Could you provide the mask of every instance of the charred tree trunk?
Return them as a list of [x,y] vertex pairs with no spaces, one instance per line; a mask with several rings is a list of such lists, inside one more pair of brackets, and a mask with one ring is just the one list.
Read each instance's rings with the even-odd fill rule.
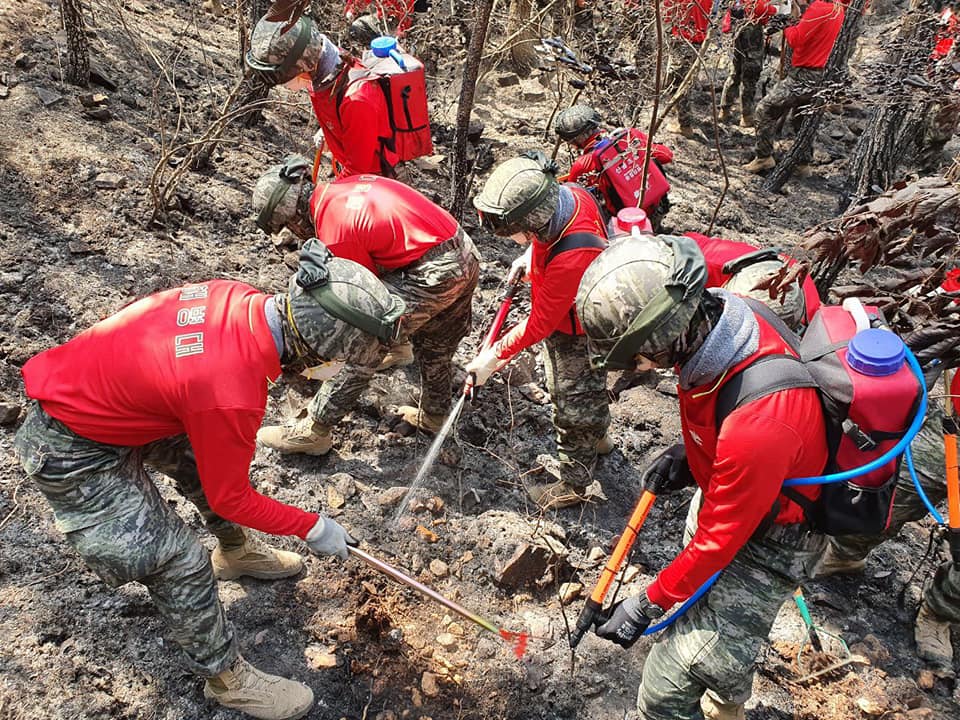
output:
[[67,38],[68,57],[66,78],[69,83],[83,87],[88,87],[90,75],[89,50],[82,10],[82,0],[61,0],[61,13],[63,26],[65,30]]
[[531,21],[534,5],[533,0],[511,0],[507,26],[507,36],[512,38],[509,51],[512,69],[519,75],[527,76],[533,68],[537,67],[539,61],[535,48],[538,38],[537,29]]
[[874,194],[873,186],[885,189],[895,181],[899,162],[920,133],[923,121],[923,108],[929,101],[929,93],[904,82],[912,75],[919,78],[924,77],[935,35],[934,11],[927,0],[912,0],[910,13],[905,16],[895,48],[882,68],[884,85],[889,88],[871,113],[866,130],[859,138],[848,165],[848,172],[840,200],[841,207],[857,204],[869,195]]
[[481,61],[494,0],[482,0],[476,4],[476,17],[470,39],[464,70],[457,112],[455,139],[454,143],[453,178],[454,189],[451,213],[460,222],[472,177],[467,158],[467,137]]
[[847,62],[859,33],[865,0],[851,0],[845,11],[844,21],[825,68],[821,89],[814,101],[816,106],[806,117],[788,153],[767,177],[761,188],[769,193],[779,191],[791,176],[796,166],[806,159],[809,155],[827,104],[825,94],[835,95],[842,91],[847,70]]

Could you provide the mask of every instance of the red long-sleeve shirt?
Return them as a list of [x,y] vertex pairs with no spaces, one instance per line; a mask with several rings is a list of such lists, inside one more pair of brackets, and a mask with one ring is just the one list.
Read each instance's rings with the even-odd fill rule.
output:
[[[722,268],[728,262],[754,252],[761,249],[749,244],[715,237],[710,237],[694,232],[688,232],[683,234],[695,240],[705,258],[708,274],[706,287],[723,287],[732,276],[723,272]],[[808,324],[821,305],[820,297],[812,278],[808,274],[802,285],[807,323]],[[794,265],[797,261],[782,255],[788,265]]]
[[[744,0],[742,4],[743,16],[739,21],[766,26],[771,17],[777,14],[777,7],[765,0]],[[722,32],[727,33],[731,31],[733,24],[732,11],[728,9],[723,18],[722,25]]]
[[[496,345],[497,357],[508,359],[557,331],[574,335],[583,334],[574,304],[579,283],[587,267],[603,248],[588,247],[572,249],[558,254],[546,264],[552,245],[534,240],[531,261],[531,315],[511,329]],[[606,241],[606,230],[599,208],[589,192],[578,186],[568,185],[575,197],[575,209],[571,220],[561,233],[558,239],[574,233],[591,233]]]
[[213,280],[155,294],[132,304],[65,343],[31,358],[22,368],[27,395],[39,401],[45,411],[82,437],[105,444],[133,447],[186,433],[195,455],[201,483],[211,509],[224,519],[271,534],[305,536],[317,521],[317,516],[255,492],[249,481],[249,466],[255,451],[256,434],[264,415],[268,383],[280,375],[279,355],[263,311],[270,297],[241,282]]
[[[684,443],[692,475],[703,492],[703,503],[698,516],[698,528],[692,539],[646,589],[650,600],[665,609],[692,595],[711,575],[727,566],[757,529],[779,497],[781,509],[774,522],[789,525],[803,521],[802,510],[779,492],[785,479],[822,474],[827,461],[826,433],[818,392],[811,388],[784,390],[744,404],[728,415],[717,432],[715,416],[718,393],[725,383],[716,381],[678,392]],[[757,353],[731,368],[723,377],[728,378],[757,358],[772,354],[793,353],[772,328],[759,316],[760,340]],[[819,485],[794,488],[809,498],[818,497]]]
[[841,29],[845,14],[843,4],[819,0],[814,0],[806,9],[797,24],[786,28],[783,35],[793,51],[792,60],[792,67],[820,69],[825,66]]
[[360,60],[355,59],[350,63],[346,64],[335,81],[323,88],[311,90],[309,94],[315,114],[323,130],[326,145],[340,167],[336,176],[341,177],[360,174],[382,175],[397,164],[398,157],[382,145],[381,138],[391,137],[386,99],[381,88],[375,81],[365,79],[349,80],[351,71],[361,72],[364,68]]
[[449,213],[409,186],[391,179],[369,175],[344,178],[317,186],[311,198],[311,209],[317,236],[336,256],[357,262],[377,274],[407,266],[420,258],[430,249],[454,237],[460,226]]
[[663,7],[665,21],[670,28],[671,34],[675,37],[684,39],[696,44],[700,44],[705,40],[713,4],[713,0],[664,0]]

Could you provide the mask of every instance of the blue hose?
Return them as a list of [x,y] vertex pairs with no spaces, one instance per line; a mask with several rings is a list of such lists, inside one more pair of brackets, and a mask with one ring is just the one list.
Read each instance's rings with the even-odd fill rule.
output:
[[[845,471],[826,475],[789,479],[782,483],[785,487],[843,482],[871,472],[885,465],[898,456],[904,453],[905,462],[918,493],[928,510],[937,522],[941,525],[945,522],[930,501],[919,482],[912,459],[910,444],[919,431],[924,422],[928,401],[925,378],[918,362],[909,348],[905,346],[906,360],[917,377],[922,391],[921,401],[914,419],[904,436],[891,448],[881,456],[862,466]],[[710,578],[670,616],[656,624],[649,627],[643,634],[652,634],[668,627],[685,614],[687,610],[707,592],[717,580],[722,571],[718,571]]]

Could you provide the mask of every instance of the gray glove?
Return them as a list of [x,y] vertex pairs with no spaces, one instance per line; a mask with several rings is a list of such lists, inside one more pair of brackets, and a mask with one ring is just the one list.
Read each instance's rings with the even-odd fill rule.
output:
[[340,524],[320,513],[317,522],[306,536],[306,542],[311,551],[319,555],[331,555],[345,561],[348,557],[347,545],[357,546],[357,542]]

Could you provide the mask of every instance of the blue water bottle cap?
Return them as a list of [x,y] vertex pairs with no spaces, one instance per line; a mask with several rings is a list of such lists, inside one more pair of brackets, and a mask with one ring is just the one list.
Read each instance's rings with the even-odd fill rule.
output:
[[905,361],[905,347],[903,341],[895,334],[888,330],[877,328],[871,328],[858,332],[848,343],[847,360],[850,366],[859,373],[871,376],[883,376],[890,375],[898,371]]
[[397,42],[396,38],[388,36],[379,36],[371,41],[370,46],[373,53],[376,57],[383,58],[388,57],[392,51],[397,49]]

